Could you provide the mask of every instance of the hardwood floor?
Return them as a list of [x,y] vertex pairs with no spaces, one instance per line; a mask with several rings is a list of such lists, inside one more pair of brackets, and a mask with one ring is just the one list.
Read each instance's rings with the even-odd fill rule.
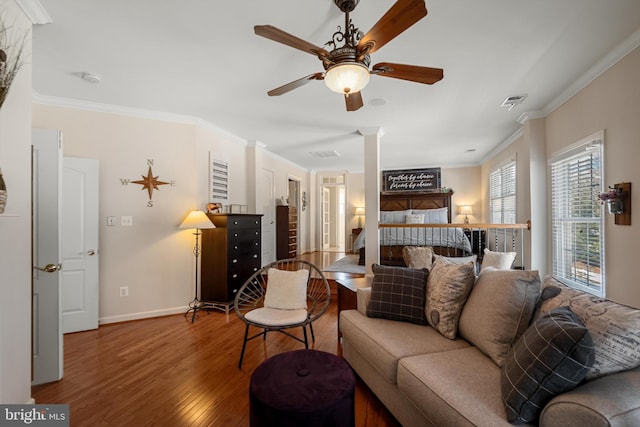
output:
[[[37,403],[70,403],[70,425],[76,426],[249,426],[249,406],[248,391],[251,372],[267,358],[281,352],[303,348],[301,344],[281,334],[270,333],[266,341],[254,340],[248,343],[242,370],[237,369],[244,325],[232,312],[227,319],[222,311],[201,314],[193,324],[182,315],[178,315],[100,326],[97,330],[68,334],[64,336],[65,355],[64,378],[58,382],[33,387],[32,394]],[[400,425],[358,378],[356,390],[356,426],[395,427]],[[329,309],[314,325],[316,340],[312,348],[340,355],[341,350],[337,338],[337,306],[334,295]],[[329,265],[344,254],[317,252],[300,256],[320,266]],[[329,279],[358,276],[341,273],[327,273]]]

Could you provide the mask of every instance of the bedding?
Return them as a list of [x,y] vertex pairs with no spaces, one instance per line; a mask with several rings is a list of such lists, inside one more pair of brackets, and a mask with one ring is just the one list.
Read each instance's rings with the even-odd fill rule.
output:
[[[468,254],[472,253],[470,241],[464,233],[462,228],[441,228],[396,227],[392,228],[380,228],[380,246],[435,246],[459,249]],[[364,229],[354,241],[353,250],[359,250],[365,247],[365,234]]]

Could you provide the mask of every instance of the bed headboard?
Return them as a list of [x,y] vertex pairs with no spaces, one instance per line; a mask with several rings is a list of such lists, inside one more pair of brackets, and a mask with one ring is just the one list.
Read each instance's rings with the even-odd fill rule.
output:
[[417,193],[413,192],[409,193],[380,193],[380,211],[391,211],[411,209],[435,209],[444,207],[448,207],[448,222],[451,223],[452,208],[451,207],[451,198],[454,192],[450,190],[449,192],[433,192]]

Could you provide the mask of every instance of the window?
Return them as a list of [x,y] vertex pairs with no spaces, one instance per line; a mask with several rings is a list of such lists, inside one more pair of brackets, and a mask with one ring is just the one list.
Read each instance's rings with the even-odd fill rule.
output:
[[490,219],[492,224],[512,224],[516,223],[516,161],[513,159],[507,163],[491,172],[490,177]]
[[569,285],[599,296],[604,296],[603,251],[604,246],[603,223],[600,204],[596,198],[602,187],[602,132],[596,136],[582,141],[567,152],[552,159],[551,166],[552,249],[553,265],[553,274]]

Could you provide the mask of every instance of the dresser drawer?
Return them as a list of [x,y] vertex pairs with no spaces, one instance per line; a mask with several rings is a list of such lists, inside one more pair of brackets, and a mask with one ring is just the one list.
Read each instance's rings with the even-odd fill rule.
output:
[[229,244],[228,251],[229,257],[241,256],[256,253],[260,253],[261,244],[260,240],[252,240],[254,241],[238,242],[232,242]]
[[228,238],[230,243],[233,244],[237,242],[241,243],[244,242],[250,242],[255,240],[260,237],[260,229],[239,229],[235,230],[230,230]]
[[239,217],[233,217],[228,219],[227,224],[227,228],[231,231],[239,229],[260,229],[261,223],[260,218],[252,217],[243,217],[237,216]]

